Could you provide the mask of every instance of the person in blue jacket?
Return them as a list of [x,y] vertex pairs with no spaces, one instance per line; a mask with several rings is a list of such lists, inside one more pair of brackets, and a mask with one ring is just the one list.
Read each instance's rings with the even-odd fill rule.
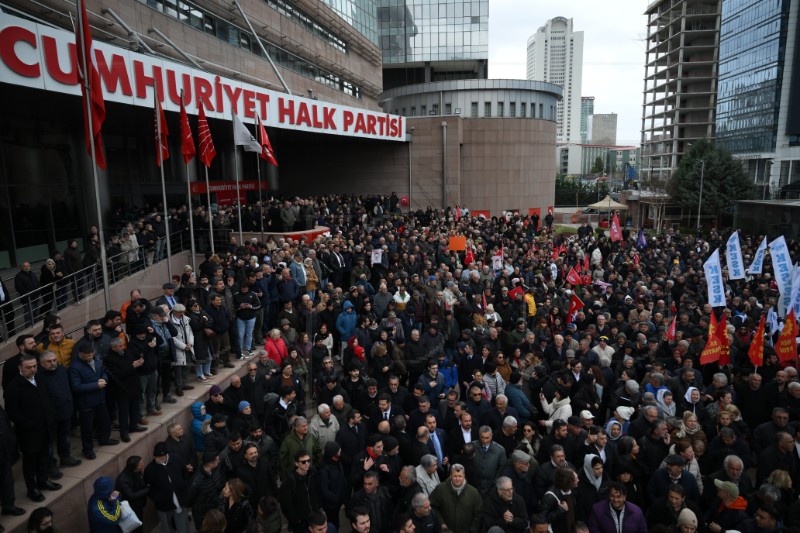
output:
[[119,494],[114,488],[114,479],[107,476],[103,476],[94,481],[94,493],[90,498],[88,504],[88,517],[90,533],[119,533],[122,531],[119,525],[122,512],[119,498]]
[[505,389],[504,393],[508,399],[508,405],[516,409],[522,420],[531,420],[532,413],[531,410],[532,405],[522,388],[522,377],[521,373],[517,371],[513,371],[509,378],[510,380]]
[[447,355],[443,350],[438,353],[438,366],[439,364],[438,373],[444,377],[445,391],[446,392],[456,387],[458,383],[458,369],[455,363],[449,359]]
[[204,438],[203,427],[206,421],[210,421],[212,417],[206,413],[206,408],[204,403],[197,401],[192,404],[191,409],[193,417],[191,428],[195,443],[195,449],[197,452],[201,452],[205,451],[205,442]]
[[77,348],[78,352],[78,358],[72,361],[69,368],[70,383],[79,417],[80,424],[83,456],[90,460],[96,457],[93,448],[93,440],[96,429],[100,445],[112,445],[119,444],[118,440],[110,438],[111,428],[111,423],[106,403],[106,389],[108,378],[104,368],[103,360],[96,355],[94,346],[88,342],[80,341]]
[[354,305],[351,301],[348,300],[343,303],[342,311],[339,315],[336,322],[336,326],[343,344],[342,351],[347,347],[345,345],[350,338],[354,336],[356,328],[357,316]]

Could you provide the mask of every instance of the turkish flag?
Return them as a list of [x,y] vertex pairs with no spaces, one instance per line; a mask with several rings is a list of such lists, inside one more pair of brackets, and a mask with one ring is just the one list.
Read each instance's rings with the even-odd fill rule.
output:
[[195,157],[196,153],[195,147],[192,135],[191,129],[186,111],[182,100],[181,102],[181,151],[183,155],[184,162],[187,164]]
[[160,103],[156,96],[154,123],[155,121],[155,140],[156,162],[158,167],[161,167],[162,161],[169,159],[168,136],[169,133],[164,113]]
[[669,341],[675,340],[676,336],[676,324],[677,316],[674,316],[667,330],[666,335],[666,339]]
[[[77,56],[84,113],[84,121],[87,150],[91,158],[91,141],[94,140],[95,156],[95,163],[100,169],[105,169],[107,165],[104,154],[101,131],[106,115],[100,76],[95,63],[96,59],[93,46],[93,42],[84,0],[78,0],[77,4],[79,21],[76,30],[76,36]],[[90,105],[87,110],[87,90],[89,94]]]
[[791,309],[786,317],[783,328],[775,345],[775,350],[778,355],[781,362],[788,361],[793,361],[797,359],[796,337],[798,336],[798,329],[794,313],[794,309]]
[[515,298],[517,294],[524,294],[524,290],[520,285],[509,291],[509,296],[513,299]]
[[471,249],[468,249],[466,253],[464,261],[464,265],[466,266],[474,262],[474,256]]
[[748,355],[752,363],[756,368],[763,365],[764,336],[765,332],[765,316],[762,314],[759,325],[748,350]]
[[580,309],[584,307],[584,304],[580,298],[575,294],[573,294],[570,300],[567,319],[567,324],[569,324],[574,320],[575,316]]
[[610,238],[612,242],[616,242],[622,240],[622,234],[619,219],[615,212],[612,217],[610,231]]
[[200,152],[199,159],[206,167],[210,167],[213,160],[216,155],[216,151],[210,131],[202,102],[200,102],[199,105],[198,128],[199,150]]
[[575,270],[573,266],[568,273],[566,277],[566,281],[571,284],[574,285],[578,285],[581,283],[581,279],[577,272]]
[[261,152],[258,156],[277,167],[278,165],[267,134],[260,117],[257,116],[257,126],[259,137],[258,141],[261,146]]

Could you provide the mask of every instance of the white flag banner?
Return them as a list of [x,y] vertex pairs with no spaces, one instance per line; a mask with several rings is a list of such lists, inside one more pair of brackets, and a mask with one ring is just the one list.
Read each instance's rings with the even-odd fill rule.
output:
[[767,244],[767,239],[766,234],[760,244],[755,254],[748,271],[751,274],[761,274],[763,269],[763,262],[766,250]]
[[791,288],[792,266],[789,252],[785,240],[784,236],[781,236],[769,243],[769,247],[772,260],[774,273],[780,294],[778,304],[778,312],[781,317],[785,316],[786,311],[791,307]]
[[234,134],[234,141],[236,146],[242,146],[245,151],[260,153],[261,151],[261,146],[260,144],[249,130],[241,121],[235,113],[233,114]]
[[790,308],[794,310],[796,316],[800,315],[800,266],[796,265],[793,268],[791,283],[791,293]]
[[382,258],[383,250],[380,248],[376,248],[378,249],[373,249],[371,253],[371,263],[372,265],[379,264],[382,262]]
[[492,255],[492,260],[493,270],[497,271],[502,270],[503,266],[503,259],[502,255],[494,255],[493,257]]
[[726,304],[725,293],[719,253],[719,249],[716,250],[703,265],[707,286],[708,296],[708,303],[713,307],[724,307]]
[[738,232],[739,231],[734,231],[727,242],[726,253],[726,257],[728,272],[728,277],[730,280],[741,279],[745,279],[745,270]]

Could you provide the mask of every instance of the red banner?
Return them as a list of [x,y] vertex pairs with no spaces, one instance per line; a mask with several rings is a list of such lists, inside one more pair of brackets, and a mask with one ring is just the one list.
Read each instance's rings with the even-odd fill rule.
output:
[[570,300],[568,313],[567,320],[567,324],[570,324],[579,310],[584,307],[584,303],[582,301],[577,295],[573,294]]
[[[217,204],[221,206],[228,206],[236,204],[236,181],[219,181],[209,182],[207,189],[205,181],[196,181],[190,183],[190,189],[192,194],[200,194],[204,195],[209,191],[217,196]],[[239,203],[246,203],[246,193],[249,191],[258,191],[258,181],[239,181]],[[268,185],[265,181],[261,181],[261,191],[268,190]]]
[[765,316],[762,314],[758,328],[752,340],[748,351],[748,355],[752,364],[756,367],[763,365],[764,336],[765,332]]
[[615,212],[611,221],[610,234],[610,238],[612,242],[616,242],[622,240],[622,234],[619,219]]
[[783,329],[775,346],[775,350],[778,355],[781,362],[788,361],[794,361],[797,357],[796,338],[798,335],[798,329],[794,313],[794,309],[790,309],[786,317],[784,324]]

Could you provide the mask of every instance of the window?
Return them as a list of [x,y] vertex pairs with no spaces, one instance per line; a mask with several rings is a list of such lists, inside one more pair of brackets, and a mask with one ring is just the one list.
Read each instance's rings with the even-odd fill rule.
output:
[[452,113],[452,104],[450,103],[446,103],[445,106],[445,115],[451,115]]
[[491,117],[491,102],[485,102],[484,105],[484,117]]
[[504,102],[498,102],[497,105],[497,117],[504,117]]
[[410,109],[410,116],[414,117],[415,115],[416,117],[416,106],[411,106]]
[[509,107],[509,117],[516,117],[516,103],[514,102],[510,102]]
[[470,114],[471,118],[478,118],[478,102],[471,102],[471,112]]
[[439,115],[439,105],[437,104],[433,104],[432,107],[432,114],[435,115]]
[[427,114],[427,105],[421,105],[421,114],[424,116],[428,115]]
[[524,102],[520,104],[520,115],[522,118],[526,118],[526,102],[525,104]]

